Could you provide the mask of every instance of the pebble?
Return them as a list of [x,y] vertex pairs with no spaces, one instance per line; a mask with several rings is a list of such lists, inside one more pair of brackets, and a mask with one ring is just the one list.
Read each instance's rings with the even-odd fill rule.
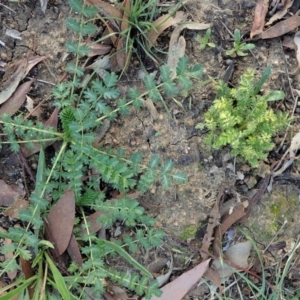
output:
[[0,56],[3,61],[7,61],[8,57],[6,53],[2,52],[1,52]]

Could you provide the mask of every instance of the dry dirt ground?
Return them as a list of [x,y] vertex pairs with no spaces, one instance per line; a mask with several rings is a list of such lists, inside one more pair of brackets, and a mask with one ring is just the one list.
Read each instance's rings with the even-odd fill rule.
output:
[[[123,147],[129,155],[137,149],[148,155],[158,153],[164,158],[172,158],[176,163],[176,168],[187,173],[188,179],[187,184],[175,186],[166,191],[157,185],[141,198],[140,202],[157,221],[156,226],[163,229],[167,234],[166,246],[181,250],[174,254],[174,267],[180,270],[186,270],[199,261],[199,255],[180,241],[189,243],[199,228],[206,222],[219,190],[222,185],[235,201],[251,198],[260,180],[265,177],[273,161],[281,157],[294,134],[298,131],[297,118],[300,108],[296,108],[295,113],[296,121],[283,142],[282,136],[275,136],[276,146],[269,158],[255,171],[242,162],[235,162],[227,148],[213,152],[203,143],[204,133],[195,129],[195,125],[203,120],[203,115],[214,99],[214,93],[210,85],[194,89],[190,97],[182,101],[183,108],[178,107],[174,102],[167,103],[174,117],[169,119],[162,105],[156,105],[160,117],[154,121],[148,110],[141,110],[133,114],[130,118],[121,118],[111,125],[103,140],[104,145]],[[213,23],[211,40],[217,45],[214,49],[207,48],[201,52],[195,38],[196,32],[188,30],[184,33],[187,41],[186,55],[190,57],[191,63],[202,63],[205,71],[205,80],[210,77],[221,78],[229,65],[233,64],[233,72],[229,81],[231,85],[235,85],[246,68],[250,67],[261,73],[267,65],[272,66],[272,74],[264,88],[268,90],[282,89],[286,95],[285,101],[274,104],[273,109],[291,110],[293,105],[286,68],[292,72],[297,64],[294,51],[282,48],[280,38],[254,42],[256,47],[247,57],[226,58],[225,51],[233,43],[227,28],[232,32],[237,28],[248,38],[252,23],[256,1],[215,1],[194,1],[187,2],[184,8],[195,22]],[[30,51],[41,56],[47,56],[46,60],[35,67],[28,76],[37,79],[29,94],[36,104],[50,96],[52,87],[60,80],[66,64],[64,44],[70,37],[64,25],[66,19],[70,14],[70,9],[63,0],[50,0],[45,15],[41,10],[39,1],[25,0],[14,2],[2,0],[0,4],[0,39],[6,46],[0,46],[0,77],[4,72],[5,65],[27,56]],[[300,187],[297,179],[282,175],[280,180],[274,181],[272,193],[266,193],[253,210],[249,219],[243,227],[263,250],[270,243],[285,241],[289,251],[293,241],[299,236],[299,199]],[[31,189],[33,184],[26,175],[18,157],[10,153],[4,146],[0,159],[0,178],[7,182]],[[186,299],[203,299],[206,290],[201,287],[192,291]],[[44,103],[41,118],[47,120],[53,108],[50,99]],[[7,29],[14,29],[20,32],[22,39],[14,39],[4,34]],[[298,175],[300,166],[296,160],[288,174]],[[299,88],[299,74],[292,77],[294,88]],[[34,170],[37,157],[29,158],[29,165]],[[161,254],[168,257],[168,252]]]

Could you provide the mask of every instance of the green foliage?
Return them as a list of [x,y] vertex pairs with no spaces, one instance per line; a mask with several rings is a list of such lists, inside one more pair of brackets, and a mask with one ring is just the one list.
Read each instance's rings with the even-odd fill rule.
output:
[[248,56],[246,55],[248,54],[243,51],[248,51],[254,49],[255,47],[255,45],[251,43],[245,43],[241,42],[241,34],[239,29],[235,29],[234,34],[234,39],[233,48],[229,50],[226,51],[226,55],[233,56],[237,55],[240,56]]
[[264,73],[261,80],[255,83],[255,71],[248,69],[241,77],[240,83],[237,88],[230,89],[226,84],[220,81],[216,85],[216,89],[218,94],[213,104],[205,115],[205,124],[198,123],[197,127],[200,128],[206,127],[209,131],[205,141],[215,149],[219,149],[223,146],[230,145],[232,149],[231,153],[235,156],[240,155],[254,167],[257,167],[260,159],[266,158],[269,151],[273,149],[274,145],[272,141],[272,137],[275,132],[286,127],[289,122],[288,114],[279,112],[275,114],[272,109],[268,109],[268,101],[279,100],[284,98],[284,93],[281,91],[275,91],[263,96],[257,94],[260,88],[270,73],[269,67]]
[[[84,75],[84,69],[79,66],[79,59],[89,53],[89,48],[83,45],[83,36],[95,33],[95,27],[84,19],[96,16],[98,10],[91,6],[87,6],[78,0],[70,0],[70,5],[76,12],[80,12],[81,20],[70,19],[66,22],[68,29],[78,34],[78,42],[70,41],[66,42],[66,49],[74,55],[75,60],[67,65],[67,70],[71,75],[69,80],[58,84],[53,91],[54,104],[59,110],[59,130],[45,126],[41,123],[23,119],[21,115],[13,117],[4,115],[0,123],[8,139],[2,143],[9,143],[12,150],[16,152],[20,149],[20,144],[31,148],[37,143],[41,144],[35,189],[30,196],[29,208],[20,212],[19,219],[26,223],[26,228],[10,228],[7,235],[14,243],[1,249],[1,253],[15,253],[12,258],[0,263],[0,274],[20,268],[16,260],[20,257],[26,260],[31,260],[37,274],[34,278],[35,290],[35,299],[44,297],[39,292],[51,287],[55,288],[60,294],[61,299],[86,298],[85,288],[89,288],[96,299],[104,292],[104,278],[110,278],[141,295],[145,294],[148,300],[153,295],[159,296],[158,284],[146,270],[127,253],[159,246],[164,236],[163,232],[152,228],[155,220],[145,214],[139,202],[126,196],[129,191],[146,191],[154,184],[158,182],[165,188],[169,188],[172,183],[182,183],[186,181],[186,174],[174,171],[174,163],[170,160],[163,161],[156,155],[146,158],[138,151],[128,157],[123,149],[107,149],[95,143],[96,133],[106,119],[113,120],[143,106],[145,95],[154,102],[185,94],[193,87],[193,79],[201,77],[203,73],[201,65],[190,67],[187,58],[180,58],[175,78],[171,78],[171,69],[166,65],[160,67],[160,81],[152,75],[146,75],[144,81],[146,91],[142,95],[137,87],[130,88],[122,98],[118,86],[118,75],[108,72],[102,79],[96,79],[91,75],[92,80],[83,87],[81,83]],[[73,230],[84,260],[83,266],[76,266],[73,262],[69,267],[69,275],[61,274],[45,250],[52,247],[49,241],[41,241],[45,227],[44,220],[52,206],[68,189],[74,191],[76,206],[76,225]],[[131,236],[126,236],[113,243],[102,240],[92,233],[86,217],[86,211],[102,211],[98,221],[103,229],[113,225],[116,220],[122,220],[126,226],[132,227]],[[107,257],[117,255],[128,262],[137,271],[130,274],[110,269],[105,265]],[[61,146],[52,159],[46,163],[44,152],[45,142],[61,141]],[[126,195],[117,201],[110,201],[104,192],[99,191],[99,182]],[[23,278],[18,282],[16,290],[24,291],[32,282]],[[153,10],[153,1],[145,5],[148,14]],[[91,168],[96,175],[89,175]],[[139,23],[140,28],[147,25]],[[5,234],[0,233],[3,238]]]
[[200,50],[203,50],[208,46],[212,48],[214,48],[217,46],[214,43],[210,42],[211,33],[211,29],[209,27],[206,32],[204,36],[203,37],[199,35],[196,36],[196,40],[199,42],[200,46],[199,45]]

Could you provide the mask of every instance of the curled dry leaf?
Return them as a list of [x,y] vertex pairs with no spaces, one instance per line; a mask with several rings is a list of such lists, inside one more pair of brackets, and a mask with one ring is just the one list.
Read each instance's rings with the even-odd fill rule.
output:
[[20,85],[7,101],[1,105],[0,110],[0,116],[1,116],[6,113],[12,115],[14,115],[23,104],[26,98],[26,96],[30,89],[34,81],[34,79],[31,80],[26,82]]
[[172,33],[169,44],[169,50],[168,52],[170,53],[173,46],[174,45],[176,44],[179,38],[181,31],[185,29],[196,30],[205,30],[211,27],[211,24],[198,23],[194,22],[190,22],[183,24],[176,27]]
[[156,28],[147,33],[147,37],[149,41],[150,47],[154,46],[159,35],[166,29],[171,26],[176,25],[180,22],[186,20],[187,16],[184,12],[180,11],[178,11],[175,16],[176,17],[173,17],[169,14],[164,15],[160,17],[154,21],[153,26]]
[[270,19],[266,24],[266,25],[270,25],[274,23],[275,21],[279,20],[283,17],[285,16],[288,11],[288,10],[293,4],[294,0],[286,0],[283,7],[280,11],[277,11]]
[[[45,59],[46,57],[35,56],[33,57],[25,58],[15,63],[7,68],[6,73],[4,77],[4,81],[1,85],[0,90],[1,88],[0,97],[0,104],[1,104],[8,100],[10,97],[15,91],[20,82],[36,64]],[[15,70],[11,75],[10,73],[11,71],[15,69]]]
[[300,26],[300,16],[296,15],[293,16],[276,24],[267,30],[261,33],[260,38],[263,39],[268,39],[278,37],[283,35],[293,30],[299,26]]
[[52,242],[59,255],[61,255],[67,248],[69,244],[72,235],[75,215],[75,194],[71,191],[66,191],[63,195],[51,209],[45,222],[46,226],[46,235],[49,241]]
[[254,20],[252,26],[252,28],[250,34],[250,38],[252,38],[257,35],[261,33],[263,30],[265,22],[265,17],[268,11],[269,0],[258,0],[256,6],[254,16]]
[[186,45],[185,37],[181,36],[179,38],[168,52],[167,63],[171,70],[171,77],[172,79],[176,77],[176,68],[178,64],[179,58],[183,57],[185,53]]
[[0,104],[1,104],[8,100],[14,92],[22,79],[25,77],[27,64],[27,59],[23,59],[20,63],[18,67],[12,76],[11,75],[5,83],[4,81],[0,94]]
[[41,107],[39,107],[35,109],[34,106],[34,101],[28,96],[26,96],[26,104],[25,106],[27,110],[32,114],[30,115],[37,117],[39,120],[41,115],[42,114],[42,110]]
[[158,276],[156,279],[158,283],[159,288],[160,287],[164,285],[168,282],[171,275],[173,271],[174,264],[173,261],[173,257],[171,253],[171,260],[169,264],[169,269],[167,273],[162,275]]
[[219,256],[221,252],[222,254],[222,238],[226,231],[234,224],[240,220],[244,217],[246,213],[245,210],[247,206],[248,208],[248,201],[243,201],[245,202],[240,203],[234,207],[233,208],[233,209],[228,211],[222,216],[221,221],[221,226],[218,226],[215,231],[214,236],[213,244],[214,254]]

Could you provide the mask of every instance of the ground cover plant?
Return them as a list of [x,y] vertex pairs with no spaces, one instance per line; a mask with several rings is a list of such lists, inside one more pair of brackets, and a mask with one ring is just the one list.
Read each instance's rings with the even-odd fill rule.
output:
[[208,46],[212,48],[214,48],[217,46],[214,43],[210,42],[211,33],[211,29],[209,27],[206,32],[204,36],[197,35],[197,37],[196,38],[200,45],[199,46],[200,50],[203,50]]
[[[115,281],[140,295],[145,294],[148,299],[153,295],[161,294],[151,274],[128,254],[142,248],[147,249],[160,245],[164,235],[162,231],[153,229],[154,220],[146,215],[139,203],[126,195],[130,191],[146,192],[155,181],[167,188],[173,183],[183,183],[186,179],[185,173],[173,171],[174,163],[170,160],[162,161],[157,155],[144,159],[139,151],[127,157],[123,149],[104,149],[96,141],[98,130],[106,119],[113,120],[143,106],[143,96],[150,97],[152,101],[163,101],[163,95],[174,96],[192,89],[192,79],[202,77],[202,69],[200,65],[189,67],[187,58],[181,58],[178,63],[175,78],[171,78],[170,66],[164,65],[159,68],[160,81],[159,85],[154,75],[146,75],[144,79],[145,92],[141,93],[137,87],[130,88],[126,95],[122,96],[117,85],[119,77],[115,74],[107,72],[101,79],[92,77],[91,81],[82,85],[84,71],[80,64],[80,59],[89,53],[89,48],[82,43],[86,35],[95,33],[96,27],[91,23],[87,22],[85,18],[93,18],[99,11],[94,7],[85,5],[77,0],[70,0],[70,6],[81,13],[81,20],[68,19],[67,27],[78,34],[78,41],[67,41],[66,48],[75,58],[75,63],[68,63],[67,70],[71,76],[69,80],[59,83],[53,91],[54,104],[59,111],[60,130],[45,126],[41,123],[23,119],[22,113],[16,116],[4,115],[1,121],[7,140],[0,143],[8,143],[13,151],[19,151],[21,145],[31,148],[41,144],[35,189],[30,198],[30,206],[20,212],[19,219],[27,224],[25,228],[10,228],[7,234],[2,233],[2,237],[9,237],[14,242],[1,248],[2,255],[13,253],[13,257],[1,263],[0,275],[19,269],[19,261],[30,262],[28,267],[35,275],[27,277],[22,276],[12,285],[8,286],[5,290],[14,289],[6,294],[6,299],[21,293],[28,293],[35,299],[51,294],[51,288],[55,288],[63,299],[85,298],[87,293],[98,297],[104,292],[105,277]],[[132,227],[135,233],[115,243],[98,238],[90,227],[86,210],[101,213],[97,221],[102,228],[108,228],[117,220],[122,220],[127,226]],[[63,275],[53,262],[53,256],[59,256],[66,250],[71,238],[80,252],[77,256],[80,261],[70,262]],[[106,267],[104,263],[105,259],[118,254],[135,268],[137,272],[130,274]],[[55,141],[61,141],[60,148],[51,160],[51,164],[46,165],[43,147]],[[64,211],[69,214],[62,216],[69,228],[63,242],[58,242],[56,235],[58,231],[66,232],[61,227],[57,228],[55,224],[61,221],[54,216]],[[106,194],[98,188],[101,183],[125,195],[116,201],[109,201]],[[47,253],[52,248],[51,256]]]
[[[103,294],[103,298],[120,299],[114,288],[122,291],[125,299],[159,294],[158,283],[151,277],[158,276],[165,299],[207,298],[230,299],[258,298],[265,299],[297,299],[298,269],[296,250],[300,245],[288,243],[295,240],[298,196],[286,191],[292,185],[283,186],[283,197],[272,199],[278,190],[271,192],[272,197],[261,199],[276,160],[283,163],[272,186],[278,187],[277,179],[291,175],[288,168],[297,156],[299,136],[291,141],[291,147],[280,160],[280,154],[287,146],[297,124],[297,117],[283,139],[281,132],[273,138],[283,143],[283,148],[275,147],[271,155],[260,164],[258,170],[238,162],[232,170],[228,164],[223,164],[223,153],[231,163],[230,144],[217,153],[202,143],[207,131],[195,130],[195,124],[200,122],[216,94],[208,84],[219,78],[238,88],[238,80],[248,66],[259,71],[267,65],[272,65],[272,81],[254,97],[264,97],[277,86],[285,91],[285,100],[268,104],[276,111],[289,109],[292,100],[286,80],[290,80],[288,71],[293,52],[289,51],[283,61],[279,59],[280,47],[272,51],[283,39],[274,39],[274,31],[262,33],[269,36],[268,40],[255,41],[256,47],[247,57],[234,54],[235,60],[228,59],[225,50],[233,48],[229,33],[238,25],[247,38],[253,2],[239,5],[229,1],[213,5],[208,1],[178,1],[175,6],[182,6],[181,17],[176,15],[173,1],[127,1],[85,0],[84,4],[95,4],[97,8],[83,6],[81,2],[72,2],[73,10],[63,1],[44,1],[43,8],[30,1],[14,3],[4,0],[0,4],[1,19],[4,25],[0,29],[0,74],[10,79],[8,70],[14,64],[20,70],[12,75],[10,93],[29,85],[21,96],[29,99],[12,113],[16,117],[1,116],[0,132],[2,149],[0,163],[0,273],[0,298],[51,299],[88,299]],[[201,69],[188,66],[186,57],[171,65],[171,77],[168,66],[161,66],[170,37],[169,50],[177,58],[184,54],[190,56],[193,63],[201,62],[209,80],[191,80],[201,75]],[[16,179],[26,197],[5,204],[2,195],[7,196]],[[216,43],[214,48],[199,49],[194,30]],[[14,106],[12,99],[0,88],[0,116],[8,106]],[[205,276],[207,268],[216,273],[204,288],[190,290]],[[238,234],[235,224],[249,215],[250,210],[252,214],[245,227],[249,234]],[[293,227],[293,234],[287,230],[276,232],[287,215],[287,227]],[[19,30],[19,40],[7,35],[5,29],[14,23],[13,37]],[[43,107],[38,115],[27,108],[30,96],[34,102],[33,109]],[[61,78],[65,78],[48,99],[52,84]],[[157,119],[150,108],[138,107],[153,100]],[[140,80],[137,71],[145,74],[154,70],[158,73]],[[283,93],[268,94],[268,100],[282,99]],[[15,206],[31,205],[14,216]],[[161,261],[167,262],[154,272],[151,267]],[[231,269],[225,282],[222,273],[229,265]],[[297,16],[292,12],[284,17],[287,22]],[[289,89],[296,88],[297,79],[293,78]],[[73,63],[67,66],[69,73],[62,77],[66,67],[66,60]],[[67,57],[63,45],[66,39],[69,52]],[[142,205],[150,215],[157,217],[156,221],[146,215]],[[69,30],[64,29],[65,19],[71,14],[67,24]],[[169,170],[174,166],[187,174]],[[254,251],[249,249],[245,240],[250,240]],[[37,122],[35,118],[46,121],[47,126]],[[255,205],[260,205],[259,217],[255,211]],[[31,58],[28,48],[38,55]],[[32,31],[36,42],[31,46]],[[28,64],[31,72],[23,74]],[[16,59],[22,54],[21,66]],[[201,240],[201,233],[206,230],[205,238]],[[118,149],[102,145],[118,145]],[[219,127],[215,139],[222,133]],[[267,209],[271,206],[271,221]],[[9,143],[16,152],[11,154]],[[298,111],[296,98],[294,112]],[[224,284],[219,286],[219,277]],[[184,185],[178,185],[187,178]],[[237,100],[230,95],[236,105]]]
[[210,145],[215,149],[219,149],[224,146],[229,145],[233,156],[240,155],[254,167],[258,166],[260,160],[266,158],[269,152],[273,149],[274,145],[272,141],[272,137],[278,130],[283,129],[289,124],[288,114],[279,112],[275,114],[272,109],[268,108],[268,102],[283,99],[285,94],[281,91],[274,91],[265,95],[260,95],[259,92],[262,86],[270,74],[270,68],[267,68],[259,81],[255,82],[255,72],[249,69],[243,74],[237,87],[231,89],[223,82],[218,82],[215,87],[217,92],[217,96],[213,104],[205,115],[205,124],[198,123],[198,128],[206,127],[210,131],[205,139],[206,143]]
[[233,56],[237,55],[238,56],[247,56],[247,53],[244,52],[247,51],[251,50],[255,48],[255,46],[253,43],[249,43],[241,42],[241,34],[239,29],[235,29],[233,36],[234,40],[232,49],[226,51],[226,55]]

